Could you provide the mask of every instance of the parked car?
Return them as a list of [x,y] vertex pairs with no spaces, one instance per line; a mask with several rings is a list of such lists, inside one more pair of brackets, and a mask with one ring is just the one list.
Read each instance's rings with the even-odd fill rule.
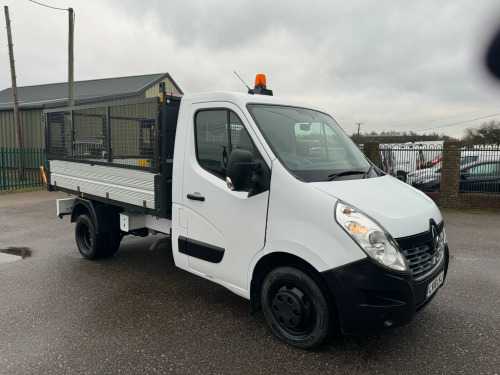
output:
[[500,193],[500,160],[495,161],[491,161],[469,166],[461,170],[459,187],[459,191],[464,192],[477,192]]
[[[435,173],[441,173],[442,160],[440,160],[435,164],[428,168],[424,169],[418,170],[408,173],[406,182],[411,185],[414,186],[415,183],[421,183],[421,181],[425,180],[429,181],[435,179]],[[491,159],[496,160],[496,157],[490,152],[485,151],[481,150],[463,150],[461,153],[460,165],[463,166],[478,161],[487,161]],[[437,189],[434,185],[431,189]]]
[[[493,158],[478,157],[477,161],[462,164],[460,171],[460,175],[459,192],[481,192],[500,193],[500,158],[497,156]],[[441,177],[441,169],[439,166],[433,173],[424,175],[416,178],[414,182],[412,182],[412,186],[418,189],[428,191],[435,191],[440,189]],[[467,162],[467,158],[461,158]]]

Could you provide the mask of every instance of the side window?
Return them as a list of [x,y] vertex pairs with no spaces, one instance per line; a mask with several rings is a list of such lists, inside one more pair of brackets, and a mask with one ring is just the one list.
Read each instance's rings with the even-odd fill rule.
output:
[[461,157],[460,164],[463,165],[476,161],[478,158],[478,156],[464,156],[466,157]]
[[473,167],[468,170],[469,175],[484,175],[482,174],[491,175],[495,175],[499,173],[500,171],[500,164],[498,163],[487,163],[489,164],[484,164]]
[[254,147],[250,137],[238,116],[229,110],[221,109],[215,110],[207,110],[199,111],[195,117],[195,130],[197,158],[200,165],[205,169],[222,179],[226,179],[226,168],[231,151],[236,148],[243,148],[249,150],[254,156]]

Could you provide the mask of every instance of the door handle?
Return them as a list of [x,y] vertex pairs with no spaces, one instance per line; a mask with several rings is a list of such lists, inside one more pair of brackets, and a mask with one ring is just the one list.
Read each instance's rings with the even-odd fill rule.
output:
[[201,201],[205,201],[205,197],[203,196],[191,194],[187,194],[187,198],[192,200]]

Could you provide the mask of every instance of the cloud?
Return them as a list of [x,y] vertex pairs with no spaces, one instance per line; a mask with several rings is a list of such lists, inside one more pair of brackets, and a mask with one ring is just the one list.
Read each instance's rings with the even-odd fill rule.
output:
[[[392,0],[339,2],[322,0],[300,2],[255,0],[199,1],[74,0],[71,4],[76,13],[75,40],[75,76],[77,80],[152,73],[169,71],[185,92],[224,90],[246,91],[234,73],[235,69],[250,86],[256,73],[265,73],[268,77],[268,84],[277,95],[296,98],[325,108],[347,129],[353,128],[354,122],[363,122],[366,129],[379,131],[407,124],[470,112],[491,106],[499,100],[478,72],[488,30],[483,24],[491,22],[491,13],[500,12],[495,0],[455,0],[407,2]],[[67,13],[43,8],[27,1],[7,0],[12,14],[18,79],[20,86],[67,80]],[[0,73],[0,82],[7,88],[10,84],[8,61],[6,57]],[[45,0],[50,5],[64,7],[69,6],[65,0]],[[462,127],[443,129],[460,135]]]

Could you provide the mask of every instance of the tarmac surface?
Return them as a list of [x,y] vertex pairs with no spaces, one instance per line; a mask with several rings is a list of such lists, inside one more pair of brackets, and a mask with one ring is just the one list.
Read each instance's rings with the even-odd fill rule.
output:
[[24,259],[0,264],[0,374],[307,374],[500,374],[500,215],[444,212],[445,225],[452,257],[446,282],[432,302],[411,324],[378,334],[352,337],[336,336],[314,351],[303,351],[284,344],[271,333],[261,313],[251,316],[248,301],[215,284],[176,268],[168,245],[163,244],[153,251],[147,250],[158,236],[143,238],[125,236],[119,251],[114,257],[99,261],[87,261],[80,257],[74,239],[74,226],[67,217],[61,220],[55,216],[55,200],[66,194],[36,191],[0,196],[0,249],[11,247],[30,247],[32,255]]

